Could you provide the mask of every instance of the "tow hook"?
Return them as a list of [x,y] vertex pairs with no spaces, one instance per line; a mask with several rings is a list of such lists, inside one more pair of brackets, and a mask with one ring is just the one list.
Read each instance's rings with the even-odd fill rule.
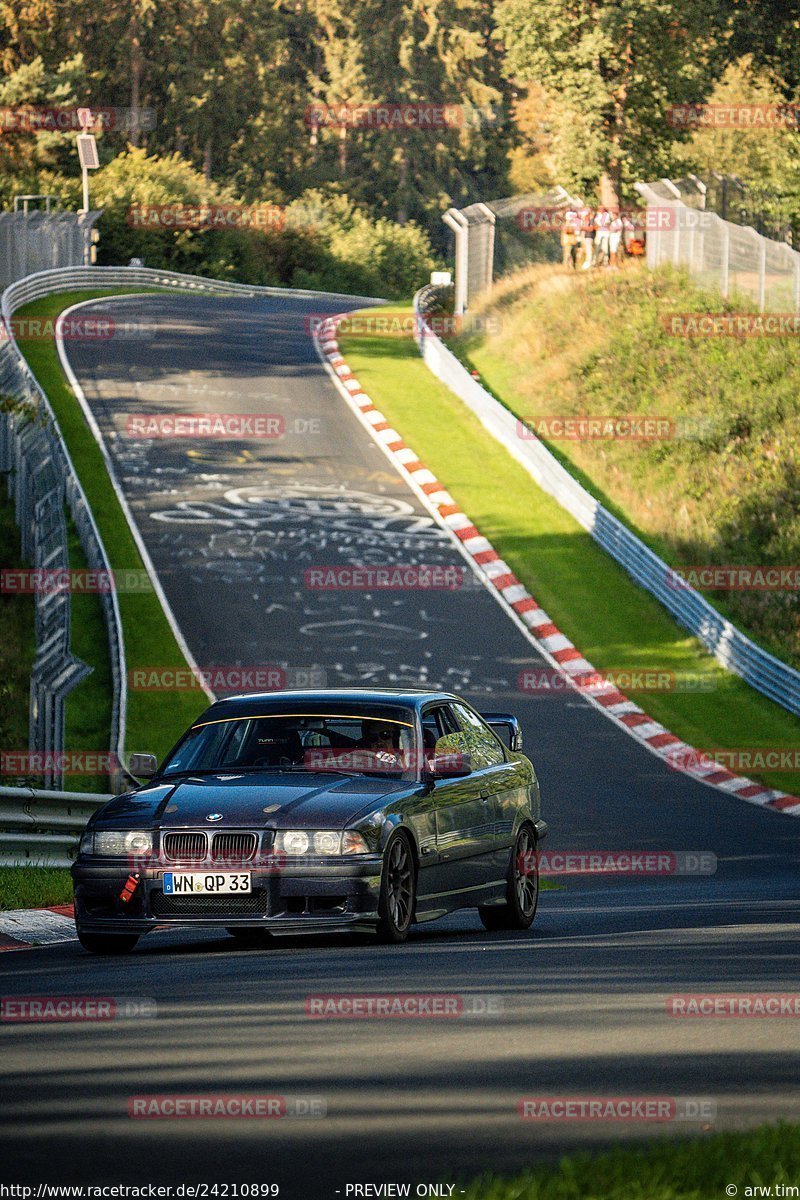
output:
[[140,879],[140,873],[131,873],[128,877],[118,898],[121,903],[126,904],[130,902],[138,886]]

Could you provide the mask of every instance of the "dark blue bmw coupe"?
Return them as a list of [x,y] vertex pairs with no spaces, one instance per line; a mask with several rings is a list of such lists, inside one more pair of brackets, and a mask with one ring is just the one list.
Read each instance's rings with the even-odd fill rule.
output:
[[351,689],[242,695],[217,701],[199,717],[159,767],[149,755],[132,756],[133,773],[146,780],[139,788],[110,800],[91,817],[73,868],[76,925],[81,944],[93,953],[124,953],[154,927],[222,927],[235,936],[370,929],[386,942],[404,942],[413,923],[427,922],[459,908],[476,908],[487,930],[529,928],[538,903],[537,846],[548,830],[540,815],[539,785],[531,762],[522,753],[518,721],[508,713],[480,714],[461,698],[440,692]]

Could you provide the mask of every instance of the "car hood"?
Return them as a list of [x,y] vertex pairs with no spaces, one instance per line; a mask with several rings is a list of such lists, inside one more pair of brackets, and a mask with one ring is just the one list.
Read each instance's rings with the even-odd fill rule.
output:
[[[300,776],[277,773],[240,774],[227,773],[184,778],[168,783],[157,782],[111,800],[96,813],[93,822],[109,827],[211,827],[216,829],[266,826],[277,828],[341,828],[389,800],[419,790],[420,784],[369,776],[335,776],[329,773],[310,773]],[[207,822],[207,816],[222,814],[213,824]]]

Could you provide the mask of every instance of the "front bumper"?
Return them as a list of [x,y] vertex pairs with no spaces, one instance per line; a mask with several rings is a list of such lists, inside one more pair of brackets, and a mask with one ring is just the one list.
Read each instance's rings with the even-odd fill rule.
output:
[[362,855],[358,859],[305,861],[285,864],[279,869],[245,863],[236,874],[246,870],[251,876],[251,892],[239,895],[166,896],[163,889],[164,871],[216,874],[221,868],[212,866],[167,865],[138,869],[139,882],[127,903],[120,897],[131,870],[127,863],[101,862],[94,858],[79,858],[72,867],[75,898],[75,922],[80,932],[144,934],[156,928],[260,928],[275,933],[321,932],[326,930],[370,928],[377,923],[381,865],[381,855]]

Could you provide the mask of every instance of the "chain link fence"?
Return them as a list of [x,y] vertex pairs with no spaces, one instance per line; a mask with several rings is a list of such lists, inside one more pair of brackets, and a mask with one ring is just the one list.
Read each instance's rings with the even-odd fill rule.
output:
[[557,213],[581,202],[560,186],[550,191],[539,194],[534,193],[473,204],[463,209],[449,209],[442,219],[455,235],[456,286],[455,299],[455,312],[460,315],[467,310],[474,299],[491,287],[493,280],[529,263],[538,262],[559,262],[562,256],[558,223],[553,219],[550,229],[542,222],[533,231],[522,218],[526,212],[544,215]]
[[[755,211],[748,189],[735,177],[716,175],[705,180],[693,175],[677,180],[664,179],[635,185],[647,211],[640,215],[631,212],[636,227],[645,233],[647,263],[652,269],[665,263],[685,268],[700,283],[719,290],[724,297],[738,295],[751,299],[761,312],[800,312],[800,255],[792,246],[793,232],[788,223]],[[463,314],[480,294],[490,290],[493,281],[521,267],[536,262],[557,262],[561,259],[560,214],[569,207],[583,208],[583,201],[559,187],[547,192],[476,203],[460,210],[451,208],[442,218],[455,235],[455,313]],[[748,218],[758,219],[760,231],[745,222]]]
[[85,248],[93,226],[101,212],[95,211],[85,214],[70,212],[48,212],[36,210],[27,212],[0,212],[0,291],[26,276],[45,270],[79,265],[84,262]]
[[647,264],[652,270],[665,263],[685,268],[696,281],[717,290],[726,298],[737,294],[753,301],[761,312],[800,312],[800,254],[786,242],[765,237],[750,226],[736,224],[705,208],[706,194],[699,179],[689,188],[685,181],[662,180],[635,185],[647,208]]

